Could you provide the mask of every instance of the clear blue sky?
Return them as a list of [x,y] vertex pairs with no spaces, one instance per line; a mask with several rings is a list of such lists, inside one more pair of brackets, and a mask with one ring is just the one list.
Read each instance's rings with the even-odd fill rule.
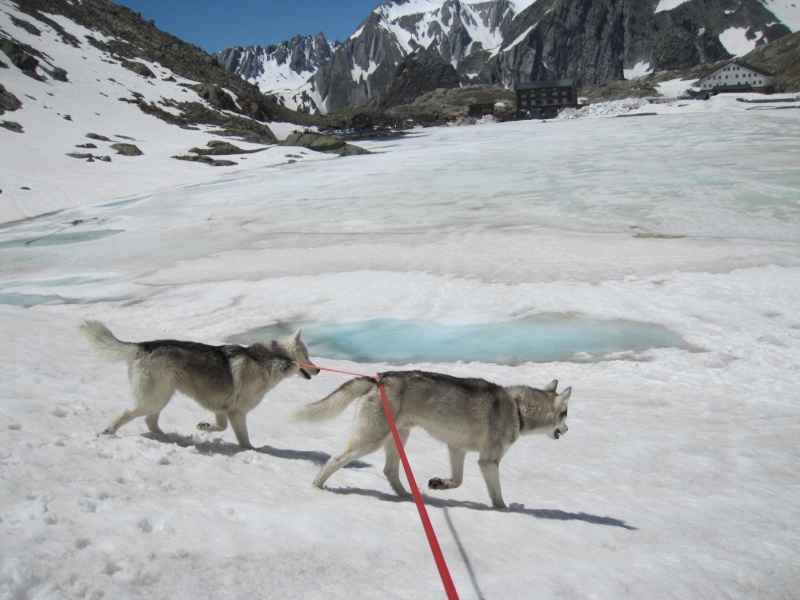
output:
[[265,46],[286,41],[296,35],[314,35],[322,31],[329,40],[343,41],[353,34],[370,13],[383,0],[112,0],[118,4],[129,7],[147,20],[154,19],[157,27],[185,41],[198,46],[211,53],[233,46],[259,45]]

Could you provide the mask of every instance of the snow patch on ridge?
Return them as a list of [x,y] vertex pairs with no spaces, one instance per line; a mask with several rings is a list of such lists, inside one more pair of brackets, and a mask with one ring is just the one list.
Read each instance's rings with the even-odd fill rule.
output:
[[729,53],[735,56],[744,56],[756,48],[758,41],[762,36],[762,32],[757,32],[755,39],[748,39],[746,34],[748,30],[745,28],[729,28],[718,36],[721,43]]
[[623,71],[625,79],[629,80],[647,76],[653,72],[652,67],[651,69],[650,64],[643,61],[641,61],[630,69],[624,69]]
[[655,13],[672,10],[690,0],[661,0],[655,9]]

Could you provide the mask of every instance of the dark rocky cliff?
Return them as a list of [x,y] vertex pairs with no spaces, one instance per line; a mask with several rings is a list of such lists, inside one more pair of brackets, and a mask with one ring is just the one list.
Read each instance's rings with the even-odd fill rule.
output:
[[[481,41],[474,39],[470,32],[482,31],[499,39],[510,26],[514,15],[511,3],[507,0],[496,0],[470,5],[468,9],[458,0],[446,0],[440,9],[417,13],[390,20],[386,11],[379,6],[358,28],[356,34],[341,45],[327,63],[323,64],[312,80],[312,93],[316,94],[326,111],[341,107],[363,105],[378,94],[393,79],[396,67],[410,53],[424,49],[434,53],[446,62],[459,66],[462,81],[466,81],[469,74],[476,75],[486,62],[482,54],[485,50]],[[407,46],[400,42],[397,32],[408,39]],[[387,3],[401,5],[402,1]]]
[[720,42],[719,35],[732,28],[743,29],[749,38],[764,44],[791,33],[757,0],[690,0],[669,11],[656,12],[658,0],[540,0],[516,17],[500,53],[489,60],[478,77],[479,81],[509,86],[528,81],[572,78],[579,85],[589,85],[622,79],[624,69],[629,69],[640,63],[647,64],[652,71],[679,70],[732,58]]
[[387,34],[386,29],[381,26],[381,17],[374,11],[360,27],[360,34],[348,40],[339,47],[328,62],[324,63],[311,80],[312,92],[322,99],[326,109],[351,106],[361,106],[383,89],[393,76],[397,65],[404,59],[405,53],[395,38]]
[[460,84],[460,79],[458,74],[451,64],[445,61],[437,54],[431,51],[422,49],[409,55],[397,67],[393,78],[376,97],[369,102],[368,107],[373,110],[383,112],[394,106],[412,103],[415,99],[424,94],[439,89],[457,88]]

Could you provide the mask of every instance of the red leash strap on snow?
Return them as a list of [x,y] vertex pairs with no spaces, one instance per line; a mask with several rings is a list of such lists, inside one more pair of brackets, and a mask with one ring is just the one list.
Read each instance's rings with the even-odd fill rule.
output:
[[458,600],[457,592],[452,580],[437,538],[429,517],[402,444],[388,401],[384,386],[379,377],[376,376],[372,378],[378,383],[383,405],[397,449],[407,477],[429,544],[447,595],[448,600]]
[[409,484],[411,488],[412,494],[438,570],[447,595],[448,600],[460,600],[451,577],[437,538],[409,463],[390,408],[384,386],[379,377],[347,372],[311,365],[306,365],[294,362],[299,366],[363,377],[368,377],[374,380],[378,384],[385,413]]

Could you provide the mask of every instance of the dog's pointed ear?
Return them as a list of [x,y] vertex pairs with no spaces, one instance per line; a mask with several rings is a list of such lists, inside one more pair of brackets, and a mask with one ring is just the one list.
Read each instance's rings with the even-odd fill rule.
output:
[[301,330],[299,329],[294,333],[293,338],[293,339],[295,342],[299,342],[301,339]]
[[566,406],[568,402],[571,395],[571,387],[569,387],[562,391],[557,397],[557,402],[561,404],[562,406]]
[[556,392],[556,389],[558,384],[558,380],[553,380],[548,385],[544,387],[543,391],[550,392]]

